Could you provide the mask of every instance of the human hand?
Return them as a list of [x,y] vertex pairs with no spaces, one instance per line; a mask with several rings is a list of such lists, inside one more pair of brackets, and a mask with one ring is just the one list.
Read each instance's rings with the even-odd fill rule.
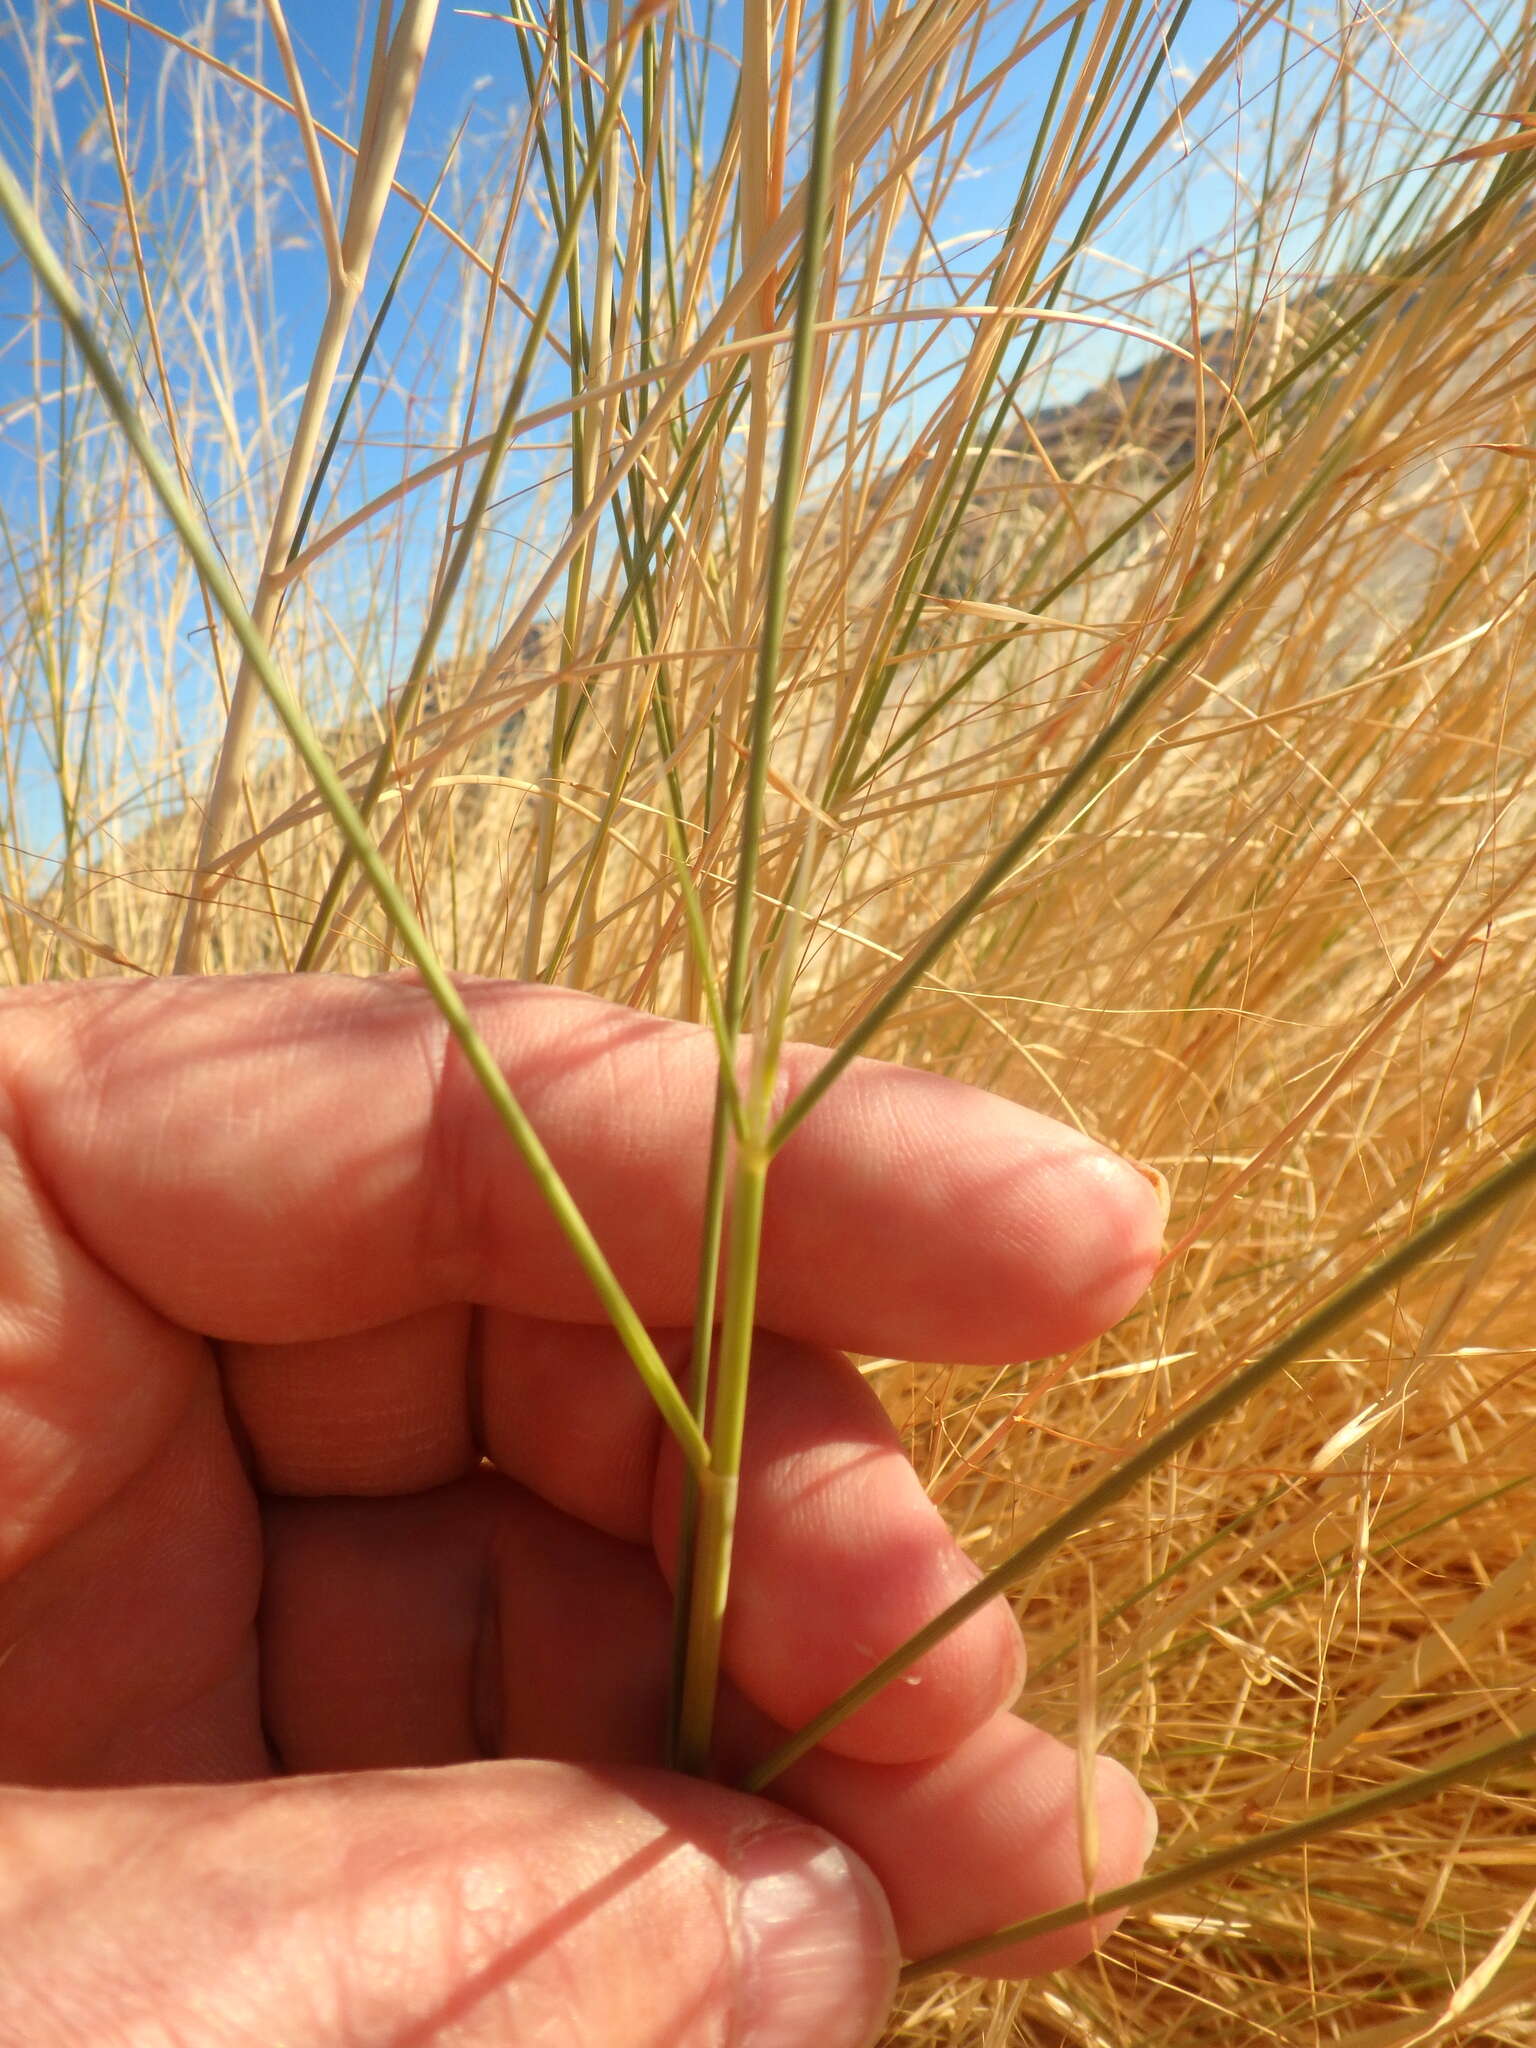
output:
[[[915,1955],[1082,1896],[1076,1753],[1008,1712],[1024,1671],[1015,1621],[994,1602],[757,1798],[661,1772],[679,1464],[655,1409],[433,1005],[410,977],[49,985],[0,1000],[0,1782],[0,2043],[169,2042],[734,2044],[834,2048],[871,2039],[889,2000],[897,1946]],[[723,1742],[742,1762],[763,1753],[975,1580],[924,1494],[875,1398],[839,1350],[1000,1363],[1081,1343],[1128,1309],[1153,1270],[1162,1218],[1146,1179],[1050,1120],[933,1076],[859,1062],[789,1142],[770,1177],[754,1373],[722,1703]],[[715,1062],[711,1037],[571,994],[488,983],[465,989],[477,1022],[666,1356],[685,1359]],[[1145,1859],[1150,1807],[1109,1760],[1097,1767],[1098,1890],[1129,1881]],[[1080,1927],[994,1959],[1012,1973],[1059,1968],[1089,1946]],[[783,1063],[791,1092],[822,1056],[791,1047]]]

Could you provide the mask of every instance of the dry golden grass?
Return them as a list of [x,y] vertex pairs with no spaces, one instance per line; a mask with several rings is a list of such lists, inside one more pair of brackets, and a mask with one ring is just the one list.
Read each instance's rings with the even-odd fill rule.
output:
[[[1138,292],[1113,305],[1077,287],[1071,233],[1160,45],[1134,6],[1087,7],[1015,219],[959,275],[928,236],[1042,11],[974,8],[855,17],[785,655],[777,680],[757,933],[783,950],[791,1031],[834,1045],[866,1018],[923,937],[1138,690],[1146,705],[869,1044],[1067,1116],[1169,1178],[1170,1250],[1147,1304],[1088,1354],[997,1375],[888,1360],[869,1363],[929,1485],[980,1562],[1000,1558],[1110,1465],[1530,1137],[1536,1118],[1536,670],[1527,622],[1536,454],[1536,231],[1524,149],[1476,152],[1529,103],[1536,33],[1513,9],[1477,45],[1459,12],[1437,98],[1413,97],[1436,51],[1394,10],[1340,48],[1286,29],[1330,81],[1274,106],[1278,143],[1220,266],[1188,271],[1191,308],[1106,441],[1107,408],[1039,426],[1029,380],[973,474],[968,457],[1025,335],[1047,351],[1072,319],[1137,323]],[[721,950],[730,911],[754,650],[765,601],[782,352],[799,223],[780,48],[810,65],[812,26],[775,13],[716,157],[693,159],[664,121],[613,142],[583,248],[587,327],[574,399],[537,395],[561,448],[521,504],[545,554],[481,543],[426,708],[403,703],[374,824],[442,957],[469,973],[536,973],[678,1015],[704,1011],[667,821]],[[1519,1199],[1185,1451],[1018,1590],[1035,1662],[1031,1713],[1137,1765],[1160,1801],[1162,1869],[1529,1726],[1536,1673],[1536,1215]],[[207,753],[166,619],[194,618],[202,599],[75,373],[67,520],[8,526],[5,975],[162,972],[189,949],[218,970],[296,964],[337,852],[330,816],[279,754],[224,750],[241,806],[199,837]],[[1529,1761],[1480,1789],[1458,1789],[1149,1905],[1091,1967],[1039,1986],[914,1985],[899,2035],[914,2045],[1536,2043],[1536,1781]],[[381,757],[377,706],[410,668],[422,531],[443,540],[454,472],[345,522],[388,490],[363,409],[351,420],[274,643],[358,795]],[[218,422],[264,360],[210,239],[177,311],[150,287],[178,341],[177,429],[242,576],[271,559],[276,408],[245,438]],[[458,280],[457,438],[488,433],[528,327],[495,239],[537,177],[532,144],[492,189],[446,187],[435,207],[478,256],[428,226],[416,264]],[[1109,195],[1209,113],[1239,58],[1258,66],[1285,11],[1242,6],[1227,46],[1134,134]],[[349,885],[324,965],[370,972],[401,957],[369,892]],[[45,867],[24,775],[52,732],[63,830]],[[1297,194],[1316,209],[1328,270],[1287,267]],[[688,22],[664,10],[645,61],[669,81]],[[228,324],[194,363],[186,349],[204,287]],[[342,615],[332,555],[384,596]],[[250,95],[173,50],[190,94]],[[123,199],[100,234],[131,270]],[[451,317],[423,285],[412,321]],[[404,478],[438,450],[391,453]],[[662,289],[662,214],[678,263]]]

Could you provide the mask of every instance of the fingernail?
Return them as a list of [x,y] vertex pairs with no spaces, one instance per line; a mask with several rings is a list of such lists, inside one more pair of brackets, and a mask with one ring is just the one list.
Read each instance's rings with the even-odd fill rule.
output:
[[1166,1226],[1171,1209],[1171,1190],[1168,1180],[1157,1168],[1146,1162],[1128,1159],[1127,1163],[1133,1166],[1152,1186],[1160,1207],[1162,1219]]
[[731,2048],[871,2048],[882,2031],[894,1993],[899,1956],[889,1907],[881,1887],[861,1860],[820,1831],[795,1824],[768,1824],[744,1836],[735,1852],[738,2000]]
[[1155,1805],[1143,1790],[1142,1796],[1145,1807],[1143,1859],[1143,1866],[1149,1861],[1154,1850],[1159,1836],[1159,1817]]

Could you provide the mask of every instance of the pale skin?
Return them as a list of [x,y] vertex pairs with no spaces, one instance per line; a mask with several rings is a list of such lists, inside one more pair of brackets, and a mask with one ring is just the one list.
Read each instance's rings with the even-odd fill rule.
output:
[[[1077,1751],[1015,1713],[1025,1667],[1015,1620],[995,1602],[757,1798],[660,1771],[680,1465],[657,1412],[427,996],[407,976],[57,985],[0,998],[0,1782],[0,2045],[596,2043],[606,2048],[850,2048],[878,2037],[899,1951],[912,1956],[1082,1897]],[[772,1170],[721,1733],[725,1769],[745,1767],[974,1580],[847,1351],[993,1365],[1062,1351],[1109,1327],[1141,1294],[1157,1261],[1162,1209],[1145,1175],[1049,1119],[933,1076],[859,1062],[800,1128]],[[669,1362],[685,1359],[715,1060],[710,1036],[562,992],[468,985],[474,1017]],[[1108,1758],[1095,1771],[1098,1891],[1134,1878],[1148,1846],[1150,1807]],[[1080,1960],[1096,1930],[1079,1927],[996,1957],[1015,1976]],[[791,1048],[786,1090],[822,1056]]]

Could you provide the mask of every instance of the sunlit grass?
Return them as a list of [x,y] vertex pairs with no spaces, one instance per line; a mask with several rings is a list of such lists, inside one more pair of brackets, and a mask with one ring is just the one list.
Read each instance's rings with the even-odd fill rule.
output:
[[[1532,1147],[1536,700],[1528,632],[1535,242],[1525,138],[1536,30],[1523,13],[1381,11],[1344,29],[1283,7],[1088,5],[852,10],[825,193],[806,202],[822,11],[746,12],[735,52],[717,17],[524,6],[483,26],[488,61],[536,115],[491,149],[473,119],[421,178],[405,153],[430,5],[368,17],[345,146],[307,105],[301,24],[188,15],[169,33],[98,0],[82,43],[51,8],[16,14],[9,51],[29,93],[4,140],[150,440],[210,540],[202,562],[179,541],[37,270],[13,261],[0,552],[7,700],[0,797],[6,978],[259,967],[381,970],[425,944],[451,969],[544,977],[772,1042],[780,1033],[924,1063],[1064,1115],[1167,1176],[1171,1248],[1146,1306],[1088,1354],[1004,1374],[876,1360],[868,1368],[962,1540],[989,1567],[1056,1525],[1015,1594],[1033,1646],[1032,1713],[1069,1734],[1082,1717],[1158,1794],[1167,1874],[1241,1841],[1264,1852],[1225,1874],[1149,1892],[1096,1964],[1038,1987],[912,1983],[904,2038],[916,2042],[1522,2041],[1536,2000],[1529,1756],[1472,1790],[1456,1761],[1528,1733],[1536,1656],[1530,1204],[1518,1192],[1450,1242],[1414,1235]],[[260,685],[265,640],[402,894],[392,913],[281,738]],[[722,1090],[714,1186],[787,1136],[754,1127],[752,1088]],[[710,1538],[687,1757],[707,1729],[708,1633],[726,1547]],[[271,317],[299,233],[324,287]],[[749,1301],[751,1238],[737,1231],[722,1309]],[[1332,1324],[1318,1308],[1373,1268],[1389,1277]],[[230,628],[221,560],[250,606],[256,654]],[[73,152],[71,94],[96,110]],[[1238,1373],[1281,1361],[1240,1404]],[[1111,1477],[1162,1437],[1128,1488]]]

